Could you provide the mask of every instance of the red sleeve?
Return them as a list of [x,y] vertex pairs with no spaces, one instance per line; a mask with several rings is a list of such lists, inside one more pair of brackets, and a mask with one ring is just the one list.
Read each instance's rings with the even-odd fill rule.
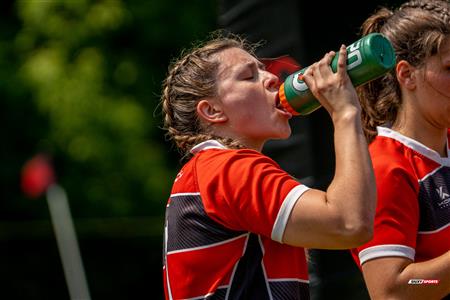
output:
[[287,220],[296,201],[307,188],[294,179],[284,171],[271,159],[255,151],[249,150],[214,150],[198,158],[196,168],[199,189],[207,214],[216,221],[233,230],[246,231],[264,235],[280,242]]
[[405,161],[396,160],[386,155],[373,159],[377,188],[377,206],[374,227],[374,236],[371,241],[354,251],[354,258],[357,253],[361,264],[371,259],[388,256],[400,256],[414,259],[419,218],[419,207],[417,199],[418,195],[418,183]]

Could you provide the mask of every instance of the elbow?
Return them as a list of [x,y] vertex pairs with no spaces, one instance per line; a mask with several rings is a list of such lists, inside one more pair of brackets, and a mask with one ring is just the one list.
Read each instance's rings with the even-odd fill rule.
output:
[[373,224],[371,223],[366,223],[356,227],[353,231],[353,234],[354,242],[358,245],[356,246],[360,246],[372,240],[373,236]]
[[354,248],[362,245],[370,241],[373,237],[373,222],[357,222],[359,223],[347,224],[343,227],[343,234],[346,238],[348,248]]
[[375,214],[373,210],[365,210],[359,214],[355,214],[342,220],[342,224],[341,229],[344,235],[352,248],[358,247],[362,245],[367,243],[372,240],[374,233],[374,222]]
[[374,232],[373,227],[373,223],[366,223],[364,224],[356,227],[353,234],[354,240],[358,247],[372,240]]

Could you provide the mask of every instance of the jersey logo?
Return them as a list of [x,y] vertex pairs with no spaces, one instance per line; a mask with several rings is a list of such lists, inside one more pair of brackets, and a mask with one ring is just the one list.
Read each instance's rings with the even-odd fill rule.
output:
[[176,182],[183,176],[184,172],[182,171],[180,171],[177,175],[174,181]]
[[436,193],[437,192],[439,196],[442,201],[441,201],[437,203],[440,208],[449,205],[450,201],[449,194],[445,192],[444,193],[443,186],[440,186],[440,187],[436,189]]
[[420,212],[419,232],[432,232],[450,225],[450,168],[445,166],[432,172],[422,180],[418,181],[420,186],[418,197]]

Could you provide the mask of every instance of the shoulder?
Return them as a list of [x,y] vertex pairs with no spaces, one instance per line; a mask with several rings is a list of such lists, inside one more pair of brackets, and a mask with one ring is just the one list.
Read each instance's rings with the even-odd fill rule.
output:
[[275,185],[289,185],[290,188],[295,185],[300,184],[293,177],[284,170],[273,160],[267,156],[257,151],[246,149],[211,149],[198,153],[195,158],[195,178],[197,178],[199,186],[222,186],[226,185],[231,187],[247,189],[250,187],[258,187],[258,191],[265,189],[273,189]]
[[209,168],[223,169],[225,167],[232,167],[241,168],[245,167],[265,164],[273,166],[279,168],[279,165],[273,160],[267,156],[261,153],[254,150],[248,149],[211,149],[199,152],[194,158],[197,166],[205,166]]
[[413,161],[414,153],[408,147],[396,140],[383,136],[378,136],[371,144],[369,148],[377,183],[378,186],[386,184],[392,187],[396,186],[398,187],[405,184],[415,188],[416,190],[417,184],[417,173]]
[[370,144],[369,148],[372,160],[375,168],[379,168],[385,171],[389,170],[398,169],[411,170],[411,165],[409,155],[410,150],[401,143],[388,137],[381,136],[377,136],[375,140]]

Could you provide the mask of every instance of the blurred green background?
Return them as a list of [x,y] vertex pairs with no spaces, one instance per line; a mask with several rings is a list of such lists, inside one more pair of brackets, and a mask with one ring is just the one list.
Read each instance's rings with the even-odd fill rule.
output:
[[178,55],[181,48],[202,37],[216,26],[216,3],[212,1],[131,0],[91,1],[86,0],[55,1],[0,1],[0,137],[0,174],[1,178],[0,225],[0,299],[69,299],[45,195],[35,199],[26,198],[20,189],[20,172],[25,162],[37,153],[46,153],[52,157],[58,181],[67,191],[92,299],[156,299],[162,296],[161,252],[164,210],[172,180],[178,166],[178,156],[164,140],[158,104],[161,84],[171,58]]
[[[304,66],[322,57],[325,52],[356,40],[360,23],[380,4],[397,4],[401,1],[368,1],[352,7],[342,1],[248,0],[181,1],[167,0],[19,0],[0,2],[0,196],[0,299],[70,299],[45,195],[30,200],[21,190],[20,177],[24,163],[39,152],[51,156],[59,184],[66,190],[92,299],[162,299],[162,239],[164,211],[172,180],[180,166],[177,152],[164,138],[159,102],[161,84],[170,61],[195,40],[202,39],[211,31],[222,25],[239,33],[247,33],[254,42],[266,37],[272,47],[263,48],[261,54],[266,56],[288,54],[293,56]],[[294,136],[290,142],[268,145],[267,152],[289,171],[312,187],[325,188],[333,174],[332,125],[323,109],[307,118],[293,120]],[[346,252],[312,250],[311,255],[311,285],[314,299],[365,299],[367,295],[359,273]]]

